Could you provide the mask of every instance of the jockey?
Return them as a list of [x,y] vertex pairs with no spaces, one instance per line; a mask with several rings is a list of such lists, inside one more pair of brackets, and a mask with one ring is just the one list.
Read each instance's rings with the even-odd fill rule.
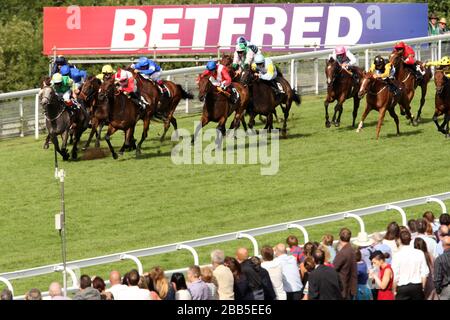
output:
[[74,99],[77,99],[77,96],[79,93],[82,85],[87,76],[87,74],[85,70],[80,70],[75,67],[70,67],[67,65],[65,65],[61,67],[60,73],[64,76],[69,76],[73,81],[72,95]]
[[377,55],[374,59],[374,61],[369,70],[369,71],[373,73],[373,78],[379,78],[386,82],[389,88],[394,94],[394,95],[398,95],[400,92],[399,88],[393,83],[394,76],[395,72],[395,67],[390,64],[392,63],[386,63],[385,59],[381,55]]
[[355,56],[351,52],[350,50],[343,46],[336,46],[334,52],[329,56],[331,57],[338,62],[341,67],[350,72],[354,81],[358,83],[359,79],[356,72],[354,71],[353,67],[356,66],[357,61],[356,60]]
[[140,106],[142,110],[145,110],[148,104],[143,97],[139,93],[136,81],[131,72],[122,69],[118,69],[116,74],[114,76],[115,81],[118,86],[118,90],[128,97],[132,99],[132,100],[136,105]]
[[52,77],[55,73],[59,73],[62,66],[67,65],[68,65],[68,61],[67,60],[64,56],[60,55],[56,57],[53,64],[51,73]]
[[73,80],[69,76],[65,75],[64,76],[60,73],[55,73],[52,77],[51,83],[58,97],[63,100],[65,105],[69,111],[72,116],[73,114],[73,105],[77,106],[76,102],[70,97],[72,96]]
[[435,61],[431,61],[426,63],[426,66],[433,66],[440,67],[443,69],[444,73],[447,78],[450,78],[450,58],[449,56],[445,56],[440,59],[442,60]]
[[277,71],[276,67],[273,62],[270,58],[265,58],[261,53],[255,54],[254,62],[251,66],[252,70],[259,79],[269,82],[269,83],[274,90],[277,97],[284,92],[281,85],[276,81],[277,75]]
[[100,79],[103,83],[103,80],[107,80],[109,78],[113,77],[116,72],[114,70],[111,65],[104,65],[102,68],[102,73],[97,75],[96,78]]
[[422,80],[424,73],[425,75],[425,71],[422,71],[420,66],[415,59],[415,53],[413,49],[402,41],[397,43],[394,47],[394,51],[399,52],[402,54],[403,60],[406,66],[410,67],[417,79],[418,80]]
[[[212,60],[206,64],[206,70],[200,76],[200,78],[209,77],[209,81],[215,86],[217,87],[219,91],[227,92],[228,88],[233,87],[231,86],[232,80],[226,67],[223,65]],[[238,99],[234,87],[231,91],[230,99],[233,104],[237,103]]]
[[248,69],[252,64],[254,58],[256,54],[261,53],[260,49],[255,45],[252,44],[243,37],[239,37],[237,41],[236,48],[234,55],[233,62],[232,66],[234,70],[238,70],[238,73],[243,70]]
[[138,63],[131,65],[131,68],[135,69],[135,73],[136,72],[142,75],[145,79],[152,80],[152,81],[157,83],[161,89],[163,93],[167,92],[167,88],[163,85],[163,81],[161,78],[161,74],[162,70],[160,66],[152,60],[147,58],[148,57],[140,57]]

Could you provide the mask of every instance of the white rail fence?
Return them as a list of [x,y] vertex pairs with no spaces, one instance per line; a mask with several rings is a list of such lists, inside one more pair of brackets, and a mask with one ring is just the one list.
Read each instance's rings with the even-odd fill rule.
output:
[[[0,137],[15,136],[22,136],[34,133],[35,139],[39,139],[39,133],[45,129],[45,122],[39,105],[37,95],[40,89],[31,89],[22,91],[0,94]],[[279,64],[282,70],[288,77],[292,86],[296,88],[302,94],[308,93],[317,94],[325,89],[325,81],[323,73],[324,61],[333,49],[322,50],[275,56],[271,58]],[[442,55],[450,54],[450,47],[447,43],[450,39],[450,34],[436,36],[407,39],[403,40],[414,47],[419,60],[433,60],[440,59]],[[381,53],[387,53],[397,41],[388,41],[386,42],[352,46],[351,51],[356,54],[359,62],[364,62],[364,69],[368,69],[374,55]],[[184,85],[187,90],[196,90],[195,82],[193,77],[204,70],[204,66],[192,67],[163,71],[163,75],[168,79]],[[180,106],[177,111],[187,113],[193,110],[198,110],[199,103],[195,100],[190,102],[186,100],[184,109]],[[113,62],[118,60],[96,60],[72,60],[85,63]]]
[[[326,215],[298,220],[257,228],[228,233],[220,235],[148,248],[141,249],[75,261],[67,262],[67,269],[72,281],[72,285],[68,288],[68,292],[72,292],[78,289],[78,284],[77,277],[74,271],[79,269],[118,262],[128,259],[134,261],[141,275],[144,269],[139,258],[175,252],[184,249],[190,251],[193,257],[193,263],[199,265],[199,257],[195,248],[205,246],[223,243],[243,238],[249,239],[253,246],[254,255],[259,255],[259,248],[256,236],[285,231],[292,229],[297,229],[301,231],[306,243],[310,239],[306,227],[311,226],[338,221],[351,218],[355,219],[359,222],[361,232],[365,232],[365,224],[361,217],[378,213],[392,210],[399,214],[402,220],[402,225],[406,225],[407,221],[405,208],[426,204],[434,202],[439,204],[443,213],[448,213],[444,200],[450,199],[450,192],[443,193],[377,205],[369,207]],[[12,292],[13,290],[12,280],[34,277],[63,271],[63,267],[62,263],[58,263],[34,268],[4,273],[0,274],[0,282],[4,282]],[[165,272],[169,275],[176,272],[183,272],[188,269],[184,268]],[[23,299],[24,295],[15,297],[15,299]],[[43,295],[48,295],[48,292],[44,292]]]

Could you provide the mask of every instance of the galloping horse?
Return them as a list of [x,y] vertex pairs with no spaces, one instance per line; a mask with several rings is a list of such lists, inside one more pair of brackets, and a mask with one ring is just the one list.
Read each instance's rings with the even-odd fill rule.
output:
[[[217,128],[224,137],[226,131],[225,125],[228,118],[235,110],[235,116],[230,128],[237,128],[241,120],[245,130],[247,129],[243,115],[248,104],[249,100],[249,95],[248,91],[244,86],[237,83],[232,84],[240,94],[240,97],[237,103],[231,104],[227,96],[221,92],[210,82],[208,78],[204,77],[199,79],[198,85],[199,91],[199,100],[204,102],[201,119],[201,123],[196,128],[192,141],[194,143],[199,131],[210,122],[218,122]],[[216,142],[219,143],[219,137],[218,135]]]
[[396,97],[389,89],[387,83],[380,79],[375,79],[372,72],[364,72],[362,82],[358,94],[358,96],[361,100],[367,92],[366,102],[367,100],[366,108],[362,116],[358,127],[356,131],[358,132],[362,129],[364,121],[371,110],[377,110],[379,114],[378,122],[376,130],[376,138],[379,139],[380,131],[386,112],[387,110],[395,122],[398,136],[400,134],[399,127],[399,120],[397,115],[395,112],[395,106],[398,102],[403,107],[409,117],[411,117],[409,102],[407,95],[406,96],[404,85],[397,82],[395,84],[399,87],[400,92]]
[[287,122],[291,106],[293,101],[299,106],[301,103],[301,97],[290,86],[289,82],[281,76],[279,76],[275,79],[282,85],[284,92],[277,97],[271,85],[267,82],[255,77],[254,72],[250,70],[243,70],[241,77],[241,82],[246,86],[248,86],[251,97],[251,100],[247,109],[250,119],[248,124],[249,128],[253,128],[255,121],[255,116],[259,114],[267,117],[265,129],[269,130],[273,129],[273,115],[277,106],[280,105],[284,114],[282,133],[283,138],[287,136]]
[[[434,79],[436,88],[435,99],[435,111],[433,116],[433,120],[439,132],[443,133],[447,138],[449,135],[450,107],[450,81],[445,75],[443,70],[438,68],[435,70]],[[444,114],[444,120],[440,126],[438,122],[438,117]]]
[[[413,125],[417,125],[418,122],[420,122],[421,118],[422,109],[424,105],[427,92],[427,87],[429,82],[433,76],[430,66],[425,68],[425,73],[421,80],[417,81],[411,69],[405,67],[401,55],[394,50],[390,56],[390,61],[396,70],[396,79],[404,83],[407,88],[408,93],[413,90],[411,98],[411,102],[414,96],[414,91],[419,85],[421,88],[421,93],[420,106],[416,118],[415,122],[413,122]],[[403,109],[401,109],[403,116],[404,112]],[[418,63],[421,64],[421,62],[417,60]],[[413,82],[411,78],[415,79]],[[398,70],[401,68],[403,71]]]
[[[343,110],[343,104],[348,98],[353,98],[353,120],[352,125],[354,128],[360,102],[360,98],[358,96],[358,92],[360,87],[359,83],[355,84],[351,74],[345,69],[341,67],[337,61],[331,58],[326,63],[325,73],[327,80],[327,95],[324,104],[326,116],[325,126],[328,128],[332,126],[329,120],[328,107],[329,103],[337,101],[334,111],[332,122],[337,128],[340,124],[340,121]],[[362,76],[362,70],[357,67],[353,67],[360,80]]]
[[[135,147],[134,133],[135,127],[140,115],[140,107],[138,106],[124,94],[115,90],[114,78],[111,78],[104,81],[100,88],[98,96],[98,103],[100,108],[106,108],[106,104],[110,111],[108,130],[105,139],[108,145],[114,159],[118,158],[110,141],[110,137],[118,130],[121,130],[125,132],[125,140],[119,152],[119,153],[123,153],[125,149],[130,150]],[[136,152],[138,155],[138,148]]]

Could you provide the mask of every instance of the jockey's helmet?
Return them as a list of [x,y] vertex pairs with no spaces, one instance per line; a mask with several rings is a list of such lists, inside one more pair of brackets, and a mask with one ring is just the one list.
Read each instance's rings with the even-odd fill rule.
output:
[[63,65],[60,70],[61,75],[66,76],[70,74],[70,67],[67,65]]
[[241,44],[241,43],[246,45],[247,44],[247,40],[242,36],[240,36],[237,40],[237,44]]
[[103,65],[102,72],[104,74],[110,74],[115,73],[111,65],[105,65],[104,67]]
[[343,46],[337,46],[335,49],[336,56],[337,55],[346,54],[346,48]]
[[216,63],[215,61],[209,61],[206,66],[206,69],[210,71],[215,71],[216,69],[217,64]]
[[142,67],[146,67],[149,66],[150,62],[148,58],[146,57],[140,57],[138,61],[138,64],[137,65],[142,68]]
[[397,42],[394,47],[395,50],[405,49],[405,43],[402,41],[398,42]]
[[445,56],[441,58],[440,64],[443,65],[450,65],[450,58],[449,56]]
[[254,62],[257,64],[261,64],[265,62],[265,60],[264,56],[260,53],[256,54],[254,58]]
[[240,53],[241,51],[241,53],[245,51],[245,47],[242,47],[241,44],[237,44],[235,48],[236,52]]
[[63,78],[61,74],[60,73],[56,73],[52,76],[52,80],[51,80],[53,84],[59,84],[63,82]]
[[383,57],[381,55],[377,55],[374,59],[374,65],[377,67],[381,67],[385,65],[385,61]]
[[56,65],[63,65],[67,64],[67,61],[65,57],[61,55],[60,55],[56,57],[55,62]]

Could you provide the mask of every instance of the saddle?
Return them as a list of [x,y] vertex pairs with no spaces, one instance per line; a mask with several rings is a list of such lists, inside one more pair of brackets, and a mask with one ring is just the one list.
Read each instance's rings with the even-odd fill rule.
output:
[[158,88],[158,89],[163,97],[166,96],[164,97],[170,98],[171,96],[170,90],[168,88],[164,83],[158,84],[160,83],[155,82],[155,83]]

